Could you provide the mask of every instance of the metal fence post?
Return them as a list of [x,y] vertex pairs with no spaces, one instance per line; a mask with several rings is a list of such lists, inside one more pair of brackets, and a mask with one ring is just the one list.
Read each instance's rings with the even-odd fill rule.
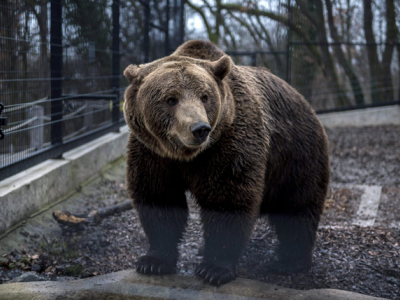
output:
[[180,15],[180,36],[179,45],[180,45],[184,43],[185,27],[184,9],[185,4],[185,0],[181,0]]
[[112,19],[113,23],[112,44],[112,76],[113,74],[112,84],[116,98],[113,102],[112,111],[112,120],[113,124],[119,124],[119,102],[120,96],[119,98],[120,78],[120,62],[119,43],[119,39],[120,25],[119,21],[120,15],[120,7],[119,0],[113,0],[112,7]]
[[172,34],[173,40],[173,48],[176,49],[179,45],[179,37],[178,30],[179,26],[178,7],[178,0],[173,0],[173,22],[172,20],[173,26],[173,36]]
[[[60,144],[63,142],[62,121],[62,100],[60,99],[62,94],[62,67],[63,59],[62,52],[63,54],[62,39],[62,0],[51,0],[51,37],[50,41],[51,45],[51,61],[50,59],[51,67],[51,141],[52,145]],[[61,100],[54,100],[59,99]]]
[[165,56],[168,56],[170,53],[170,49],[169,34],[169,30],[170,12],[170,1],[168,0],[166,0],[166,15],[165,32]]
[[253,53],[251,56],[251,62],[252,66],[256,67],[257,65],[257,53]]
[[291,28],[292,24],[292,17],[291,0],[287,0],[288,12],[288,24],[287,43],[287,48],[286,52],[287,58],[286,63],[286,80],[290,85],[291,83],[291,56],[292,36]]
[[29,131],[30,139],[30,148],[35,150],[32,151],[37,151],[42,149],[43,148],[44,136],[43,124],[44,122],[43,118],[44,114],[44,107],[39,105],[33,105],[32,107],[28,109],[27,114],[27,118],[30,119],[37,118],[30,125],[34,128]]
[[150,0],[147,0],[144,4],[145,14],[144,33],[144,43],[143,47],[144,55],[144,63],[148,63],[149,61],[149,41],[150,21]]

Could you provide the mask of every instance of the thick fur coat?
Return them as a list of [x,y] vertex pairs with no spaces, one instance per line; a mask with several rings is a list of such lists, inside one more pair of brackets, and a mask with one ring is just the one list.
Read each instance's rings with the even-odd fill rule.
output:
[[251,234],[257,217],[265,215],[277,234],[279,245],[277,250],[278,260],[267,267],[278,273],[292,273],[310,268],[317,227],[322,213],[330,175],[327,140],[324,130],[311,107],[304,98],[285,82],[262,68],[236,66],[229,57],[212,43],[203,41],[189,41],[178,48],[172,55],[142,66],[128,66],[124,73],[131,84],[125,94],[124,114],[131,131],[128,144],[127,163],[127,187],[150,244],[149,252],[137,261],[137,271],[146,274],[162,274],[174,272],[179,254],[177,249],[186,225],[188,213],[185,191],[191,192],[200,208],[205,240],[202,263],[196,268],[196,274],[212,284],[219,285],[235,279],[235,266],[245,245]]

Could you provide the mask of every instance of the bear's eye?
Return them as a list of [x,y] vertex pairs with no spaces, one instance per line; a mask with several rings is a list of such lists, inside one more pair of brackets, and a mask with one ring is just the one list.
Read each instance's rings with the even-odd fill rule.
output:
[[171,106],[173,106],[177,104],[178,103],[178,99],[171,97],[172,98],[168,98],[167,103]]
[[201,100],[204,104],[205,103],[208,101],[208,95],[207,97],[206,95],[202,97]]

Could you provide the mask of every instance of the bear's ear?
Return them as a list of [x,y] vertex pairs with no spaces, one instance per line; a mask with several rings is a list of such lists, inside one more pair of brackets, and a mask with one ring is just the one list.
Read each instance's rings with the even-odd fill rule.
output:
[[135,81],[137,82],[140,81],[138,77],[139,75],[140,67],[139,67],[135,65],[131,64],[125,69],[124,74],[124,75],[131,84]]
[[224,55],[217,61],[211,63],[211,69],[213,73],[218,79],[223,80],[229,73],[231,69],[231,60],[229,56],[228,55]]

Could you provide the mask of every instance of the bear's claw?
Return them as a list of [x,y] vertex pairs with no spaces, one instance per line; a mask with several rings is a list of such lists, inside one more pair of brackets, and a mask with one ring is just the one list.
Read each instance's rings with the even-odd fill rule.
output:
[[145,274],[154,274],[156,275],[171,274],[176,272],[175,268],[169,263],[166,261],[162,259],[155,257],[145,255],[147,256],[144,256],[140,257],[136,263],[136,270],[138,273]]
[[236,278],[236,274],[231,270],[227,268],[223,267],[216,266],[212,264],[204,262],[200,264],[199,264],[195,271],[195,274],[200,277],[204,279],[204,282],[206,282],[216,286],[220,286],[221,285],[229,282],[235,279]]

